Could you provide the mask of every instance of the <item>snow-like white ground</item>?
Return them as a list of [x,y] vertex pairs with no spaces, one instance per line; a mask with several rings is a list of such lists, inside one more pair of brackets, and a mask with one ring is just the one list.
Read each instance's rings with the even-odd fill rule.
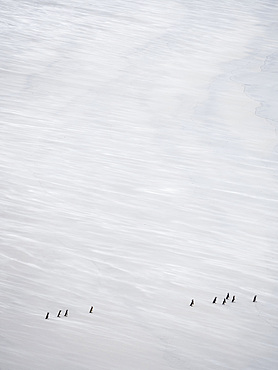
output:
[[[0,370],[56,370],[103,369],[107,370],[228,369],[278,369],[278,254],[277,239],[278,193],[277,139],[278,117],[278,4],[276,0],[149,0],[52,0],[0,0],[1,36],[0,40],[1,126],[0,167],[1,171],[0,200],[1,211]],[[236,296],[236,303],[220,304],[227,292]],[[69,309],[69,317],[56,318],[59,309]],[[218,296],[218,305],[211,304],[213,297]],[[95,308],[93,315],[88,313],[92,304]],[[196,306],[188,307],[193,297]],[[251,302],[257,293],[258,303]]]

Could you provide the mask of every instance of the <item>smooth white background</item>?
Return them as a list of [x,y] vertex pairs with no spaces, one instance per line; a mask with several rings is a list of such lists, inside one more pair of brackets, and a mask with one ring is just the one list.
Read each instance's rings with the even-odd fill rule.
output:
[[[0,1],[1,38],[0,69],[1,92],[0,201],[1,211],[0,370],[56,369],[154,370],[179,369],[278,369],[277,211],[278,199],[277,176],[277,31],[278,7],[276,1],[157,0],[132,2],[127,0],[103,1],[9,1]],[[238,297],[235,304],[220,305],[227,292]],[[59,309],[69,309],[68,317],[56,318]],[[215,306],[211,302],[216,295],[219,301]],[[88,313],[92,304],[95,308],[93,315]],[[256,293],[259,302],[251,303]],[[196,306],[188,307],[193,297]],[[43,318],[50,311],[49,321]]]

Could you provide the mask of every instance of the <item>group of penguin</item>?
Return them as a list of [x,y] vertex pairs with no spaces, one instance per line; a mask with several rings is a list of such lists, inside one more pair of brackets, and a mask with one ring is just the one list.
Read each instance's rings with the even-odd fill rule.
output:
[[[222,305],[225,305],[227,301],[230,297],[230,295],[228,292],[226,296],[223,300],[222,303]],[[192,299],[190,305],[190,307],[193,307],[195,305],[195,301],[196,300]],[[231,301],[233,304],[236,300],[236,296],[234,294]],[[257,302],[257,296],[256,294],[253,298],[253,302]],[[217,297],[215,297],[212,302],[214,304],[218,303],[217,302]],[[63,316],[67,317],[68,315],[68,310],[67,308]],[[62,310],[59,310],[57,317],[61,317]],[[94,308],[92,305],[88,313],[92,313]],[[49,313],[48,311],[44,319],[49,319]]]
[[[227,301],[228,299],[229,301],[230,295],[228,292],[226,296],[224,299],[223,298],[222,305],[225,305]],[[190,305],[190,307],[193,307],[195,303],[195,301],[196,300],[192,299]],[[236,296],[234,294],[231,301],[233,304],[236,300]],[[253,298],[253,302],[257,302],[257,296],[256,294]],[[215,297],[212,302],[214,304],[218,303],[217,302],[217,297]]]
[[[61,316],[62,310],[59,310],[57,316],[58,317],[60,318]],[[69,316],[68,315],[68,310],[67,308],[64,314],[65,317]],[[94,308],[95,307],[91,306],[89,312],[90,313],[92,313]],[[48,311],[45,317],[45,319],[49,319],[49,314],[50,314]]]

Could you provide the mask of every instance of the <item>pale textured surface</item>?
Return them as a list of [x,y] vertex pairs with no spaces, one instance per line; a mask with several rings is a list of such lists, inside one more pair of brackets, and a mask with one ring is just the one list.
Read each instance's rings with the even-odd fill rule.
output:
[[[0,202],[1,208],[1,297],[0,370],[61,369],[161,370],[178,369],[278,369],[277,281],[278,275],[277,221],[278,207],[277,169],[277,138],[278,6],[276,1],[163,1],[51,1],[9,1],[0,1],[1,38],[0,70],[1,92]],[[227,292],[238,297],[236,304],[220,305]],[[55,318],[59,309],[69,309],[69,317]],[[219,297],[218,305],[210,304],[215,295]],[[258,303],[252,303],[253,294],[258,294]],[[95,313],[88,314],[91,305],[95,305]],[[193,297],[196,303],[193,308],[188,306]],[[51,319],[43,320],[49,310]]]

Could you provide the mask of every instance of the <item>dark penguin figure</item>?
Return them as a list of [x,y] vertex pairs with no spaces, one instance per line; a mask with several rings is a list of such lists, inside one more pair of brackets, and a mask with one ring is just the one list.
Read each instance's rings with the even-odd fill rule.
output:
[[48,319],[49,317],[49,312],[47,312],[45,319]]
[[193,307],[195,303],[193,298],[190,304],[190,307]]
[[257,302],[257,295],[255,295],[253,299],[253,302]]
[[231,302],[234,303],[236,298],[235,295],[234,295]]
[[212,303],[215,304],[216,304],[217,297],[215,297]]
[[57,317],[60,317],[60,315],[62,311],[63,310],[59,310],[58,315],[57,313]]
[[89,313],[92,313],[94,308],[95,307],[91,306]]
[[225,305],[226,304],[226,300],[225,297],[222,303],[222,305]]
[[227,293],[226,298],[227,301],[229,298],[229,293]]
[[68,308],[65,312],[64,316],[67,317],[68,315]]

